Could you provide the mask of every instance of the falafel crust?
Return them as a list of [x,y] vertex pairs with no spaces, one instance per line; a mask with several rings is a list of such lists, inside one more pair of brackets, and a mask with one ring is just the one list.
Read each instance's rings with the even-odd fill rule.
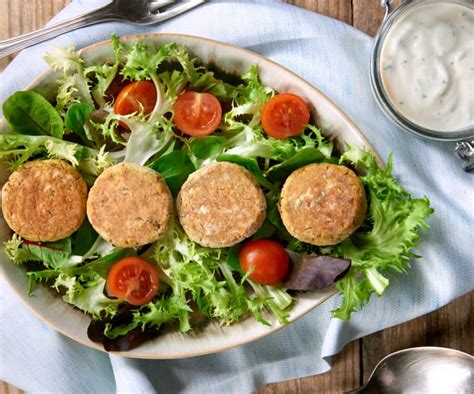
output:
[[66,162],[59,160],[39,160],[25,163],[19,170],[12,173],[2,189],[2,207],[3,215],[9,227],[24,239],[37,242],[50,242],[59,240],[67,237],[76,231],[82,223],[86,214],[87,185],[77,170]]
[[367,209],[367,202],[363,186],[357,175],[348,167],[332,164],[322,163],[320,164],[311,164],[294,171],[287,179],[282,189],[278,206],[283,223],[290,234],[299,240],[318,246],[333,245],[338,244],[354,232],[362,223],[365,217]]
[[208,165],[191,174],[182,187],[177,199],[177,208],[180,222],[190,239],[203,246],[214,248],[227,247],[234,245],[252,235],[261,227],[266,215],[266,200],[264,195],[253,175],[244,168],[236,164],[225,162],[221,162]]
[[137,247],[156,241],[167,229],[171,221],[173,209],[172,197],[168,187],[159,173],[146,167],[132,163],[121,163],[107,169],[98,177],[90,191],[87,203],[87,215],[91,224],[101,237],[115,246],[120,247]]

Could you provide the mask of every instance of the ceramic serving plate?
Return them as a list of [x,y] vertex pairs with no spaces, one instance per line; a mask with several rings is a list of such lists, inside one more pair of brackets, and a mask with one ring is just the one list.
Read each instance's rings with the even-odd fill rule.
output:
[[[173,42],[184,44],[203,64],[211,64],[229,73],[242,74],[252,64],[258,65],[263,83],[280,92],[291,92],[303,97],[309,105],[315,123],[321,128],[325,136],[338,142],[342,150],[342,141],[373,149],[356,125],[333,103],[317,89],[290,71],[268,59],[250,51],[220,42],[198,37],[174,34],[147,34],[126,36],[120,39],[129,42],[142,41],[153,47],[165,42]],[[134,358],[167,359],[190,357],[218,352],[254,341],[285,327],[269,317],[272,327],[264,326],[251,317],[237,324],[222,327],[213,322],[201,332],[184,334],[179,332],[167,333],[132,350],[115,354]],[[87,336],[87,330],[90,320],[88,316],[63,301],[61,297],[44,287],[38,285],[30,298],[27,294],[28,280],[23,268],[10,263],[2,252],[0,259],[3,275],[18,297],[40,318],[56,330],[73,339],[87,346],[101,350],[102,346],[91,342]],[[333,287],[322,291],[307,292],[299,296],[291,312],[290,322],[294,321],[315,308],[337,292]],[[114,59],[110,41],[104,41],[82,49],[82,54],[87,65],[110,62]],[[38,91],[49,99],[54,97],[55,85],[58,75],[51,70],[47,70],[25,89]],[[2,217],[0,225],[0,237],[4,240],[10,238],[10,232]],[[7,133],[7,127],[3,121],[0,125],[0,133]]]

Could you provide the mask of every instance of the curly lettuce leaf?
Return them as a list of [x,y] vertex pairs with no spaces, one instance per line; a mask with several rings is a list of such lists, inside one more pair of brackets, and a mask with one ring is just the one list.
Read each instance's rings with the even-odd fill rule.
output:
[[354,311],[363,307],[374,293],[381,297],[389,283],[388,274],[393,271],[403,273],[410,265],[410,260],[418,257],[410,251],[416,247],[420,237],[420,230],[427,230],[428,226],[427,219],[434,211],[430,206],[427,198],[412,198],[409,193],[400,186],[391,175],[392,167],[392,160],[390,156],[386,170],[379,167],[375,157],[369,152],[356,148],[350,148],[340,159],[341,164],[351,163],[364,174],[360,178],[368,193],[369,200],[368,217],[365,224],[349,238],[335,248],[334,253],[345,258],[353,260],[350,272],[336,284],[343,297],[342,304],[333,311],[333,316],[343,319],[348,319]]
[[64,116],[71,105],[75,103],[86,103],[94,106],[87,79],[84,74],[83,64],[84,62],[81,57],[80,52],[75,50],[74,46],[68,47],[55,47],[45,55],[44,59],[54,71],[62,71],[62,76],[58,81],[58,92],[56,98],[56,109],[60,114]]
[[[104,293],[107,272],[118,259],[131,254],[131,250],[121,249],[104,256],[108,249],[102,247],[102,243],[96,242],[87,253],[83,256],[73,254],[71,237],[56,242],[38,243],[23,240],[15,234],[10,241],[5,242],[5,253],[10,260],[17,264],[28,262],[41,262],[46,269],[29,271],[28,275],[30,280],[28,293],[32,294],[35,282],[46,282],[55,290],[63,294],[64,301],[73,305],[97,318],[114,315],[118,307],[123,301],[107,297]],[[87,255],[96,255],[95,260],[83,264]],[[75,243],[79,242],[76,237]]]
[[[133,115],[119,115],[112,113],[106,116],[104,123],[95,125],[100,129],[104,136],[111,138],[113,141],[125,146],[125,148],[122,152],[124,155],[124,161],[143,165],[154,156],[160,153],[164,153],[172,142],[173,136],[173,123],[165,118],[160,124],[154,124]],[[117,126],[120,122],[125,123],[130,130],[130,136],[128,141],[124,141],[117,133]]]
[[[175,97],[170,94],[169,86],[172,86],[175,94],[179,94],[184,87],[184,80],[179,90],[175,81],[167,85],[161,81],[158,75],[158,69],[159,65],[170,58],[170,49],[176,44],[167,44],[163,45],[157,50],[153,50],[147,45],[137,42],[129,48],[124,49],[126,62],[120,72],[123,77],[133,81],[150,80],[154,83],[157,93],[157,100],[154,108],[148,118],[150,123],[160,122],[164,119],[163,115],[171,111],[172,103]],[[164,89],[168,86],[168,90]]]
[[46,136],[33,136],[10,134],[0,135],[0,161],[7,163],[12,170],[16,170],[29,160],[36,158],[42,158],[59,159],[64,160],[77,167],[81,173],[93,176],[97,176],[104,169],[119,161],[123,158],[124,152],[117,152],[113,153],[105,152],[105,147],[102,147],[99,151],[70,142]]
[[111,39],[115,57],[114,64],[109,64],[107,63],[90,66],[84,69],[83,74],[87,79],[92,75],[95,82],[92,88],[91,94],[96,103],[101,107],[107,106],[107,99],[106,92],[107,90],[114,80],[117,74],[121,60],[121,55],[122,47],[118,37],[114,34],[112,34]]
[[161,281],[169,285],[172,291],[162,295],[159,299],[141,307],[133,312],[134,317],[132,322],[121,326],[108,326],[105,333],[110,339],[125,334],[138,327],[159,327],[164,323],[178,321],[180,331],[185,332],[191,329],[191,322],[193,313],[198,312],[210,319],[215,318],[222,324],[230,324],[240,320],[249,314],[253,314],[261,323],[268,324],[263,313],[268,310],[274,313],[280,321],[285,322],[288,316],[288,309],[292,302],[292,298],[282,288],[262,286],[254,283],[249,283],[255,288],[255,293],[250,293],[245,289],[246,277],[240,283],[233,277],[233,270],[226,262],[225,249],[213,249],[201,247],[190,240],[178,224],[175,224],[161,240],[157,242],[151,256],[156,262],[159,268]]
[[15,264],[19,265],[24,263],[28,261],[41,261],[41,259],[30,252],[29,248],[22,247],[23,241],[21,237],[15,233],[13,233],[12,238],[4,242],[4,252],[8,259]]

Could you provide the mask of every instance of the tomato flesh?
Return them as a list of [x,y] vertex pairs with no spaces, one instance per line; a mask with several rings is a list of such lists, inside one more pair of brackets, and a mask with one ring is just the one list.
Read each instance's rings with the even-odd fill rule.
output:
[[272,137],[281,139],[292,136],[297,136],[302,133],[309,121],[310,115],[309,109],[307,105],[299,96],[289,93],[277,94],[272,98],[263,106],[262,113],[262,126],[267,135]]
[[[122,88],[117,97],[114,104],[114,113],[122,115],[126,115],[134,113],[139,113],[148,114],[152,112],[157,102],[157,92],[154,83],[150,81],[137,81],[129,84]],[[128,127],[121,122],[122,126],[128,129]]]
[[187,91],[180,95],[175,102],[173,106],[174,114],[174,122],[177,128],[182,132],[187,135],[196,137],[209,135],[218,128],[222,115],[222,108],[220,103],[216,97],[208,93],[200,93],[191,91]]
[[240,264],[242,269],[245,273],[249,273],[249,278],[258,283],[268,285],[272,285],[283,281],[287,275],[289,267],[289,258],[287,253],[282,245],[275,241],[266,239],[248,241],[242,248],[239,255]]
[[126,301],[132,305],[142,305],[149,302],[157,293],[159,285],[159,278],[158,273],[154,266],[147,261],[138,257],[127,257],[115,263],[110,270],[107,277],[107,287],[111,294],[118,298]]

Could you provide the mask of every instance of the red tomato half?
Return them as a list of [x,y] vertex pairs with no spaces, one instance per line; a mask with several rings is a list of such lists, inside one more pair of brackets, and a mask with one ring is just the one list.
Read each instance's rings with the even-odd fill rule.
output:
[[298,95],[287,93],[277,95],[272,98],[263,106],[262,113],[262,126],[267,135],[276,138],[282,139],[291,136],[296,136],[302,133],[309,121],[310,115],[309,109],[307,105]]
[[260,239],[248,241],[241,250],[239,256],[241,268],[246,273],[251,272],[249,278],[258,283],[268,285],[272,285],[283,281],[288,273],[289,263],[289,257],[283,246],[277,242],[272,240]]
[[202,93],[187,91],[179,96],[175,102],[173,107],[174,111],[174,123],[179,130],[185,134],[198,137],[208,135],[215,131],[219,125],[222,115],[222,109],[220,103],[216,97],[208,93]]
[[137,81],[139,82],[134,82],[127,85],[119,92],[114,104],[114,113],[122,115],[127,115],[135,112],[139,113],[143,111],[145,115],[151,113],[155,106],[157,99],[157,92],[154,83],[150,81]]
[[157,294],[159,283],[159,278],[158,273],[154,266],[145,260],[138,257],[126,257],[115,263],[110,270],[107,277],[107,287],[111,294],[118,298],[126,301],[132,305],[142,305],[147,303]]

